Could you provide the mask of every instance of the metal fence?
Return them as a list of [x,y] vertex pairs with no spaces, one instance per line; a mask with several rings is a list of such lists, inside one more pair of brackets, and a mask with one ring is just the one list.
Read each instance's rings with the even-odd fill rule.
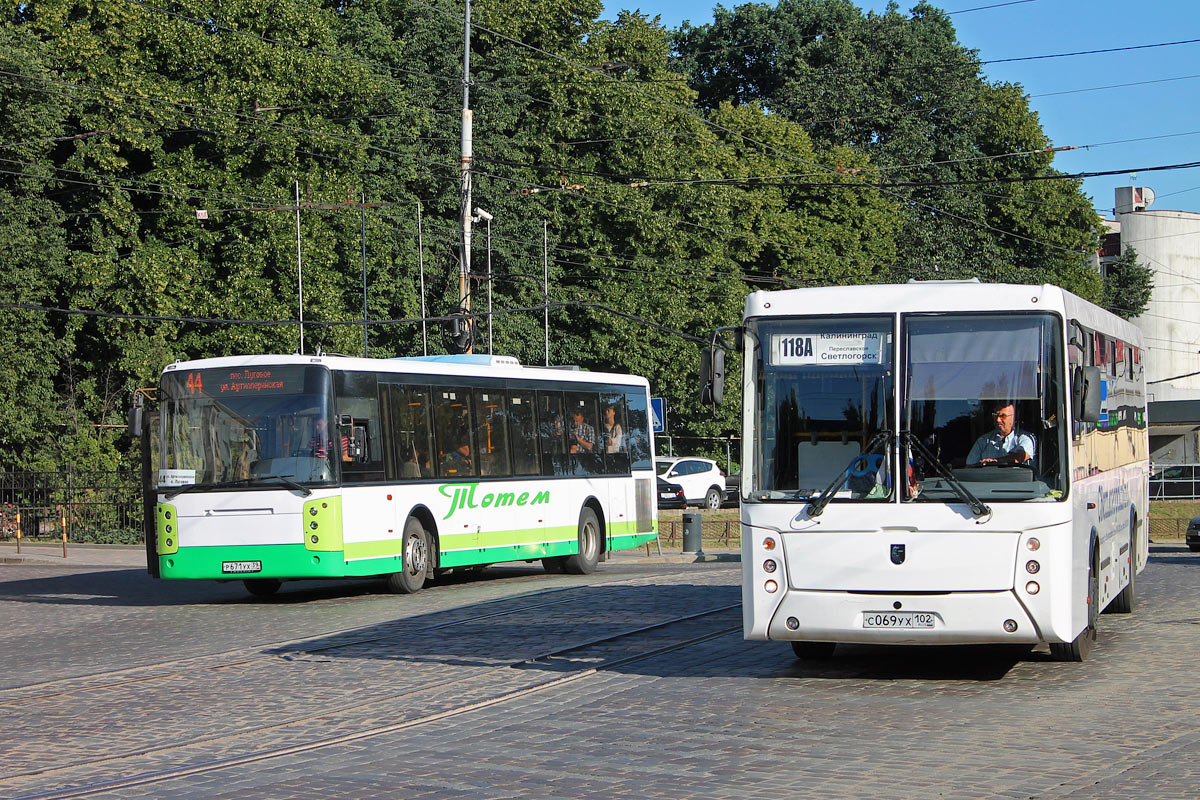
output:
[[[740,522],[725,520],[701,522],[701,535],[702,541],[728,547],[735,547],[740,545]],[[682,546],[683,525],[681,521],[659,520],[659,538],[662,543],[671,546]]]
[[1200,498],[1200,465],[1196,464],[1152,466],[1149,484],[1151,499],[1180,498]]
[[143,540],[141,489],[137,472],[132,470],[98,472],[69,470],[53,472],[0,472],[0,538],[16,538],[18,517],[22,539],[50,538],[57,539],[65,532],[68,540],[77,542],[134,543]]

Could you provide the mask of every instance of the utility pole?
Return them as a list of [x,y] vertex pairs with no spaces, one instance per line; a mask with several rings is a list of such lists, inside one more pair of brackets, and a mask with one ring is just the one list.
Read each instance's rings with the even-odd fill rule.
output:
[[[469,105],[470,70],[471,4],[470,0],[465,0],[464,31],[462,129],[461,140],[461,251],[459,281],[460,297],[460,310],[469,316],[470,308],[470,288],[469,284],[472,224],[471,214],[472,202],[472,129],[473,115]],[[470,346],[467,351],[472,352]]]
[[363,302],[363,324],[364,346],[364,358],[368,357],[368,304],[367,271],[366,236],[365,213],[366,205],[364,188],[361,195],[361,206],[360,210],[361,230]]
[[471,222],[485,221],[487,234],[487,280],[488,284],[487,305],[488,331],[488,355],[494,354],[493,345],[492,322],[492,276],[491,253],[491,221],[495,218],[489,211],[476,207]]
[[423,253],[422,212],[422,207],[419,201],[417,207],[418,256],[419,262],[420,292],[421,307],[423,355],[428,356],[427,318]]
[[545,365],[549,367],[549,327],[548,314],[549,306],[548,283],[548,223],[545,219],[543,222],[543,262],[544,274],[543,278],[544,304],[544,325],[545,347]]
[[299,353],[304,355],[303,293],[302,270],[300,212],[300,206],[299,183],[297,178],[295,182],[295,202],[297,249],[298,291],[299,325],[300,340]]

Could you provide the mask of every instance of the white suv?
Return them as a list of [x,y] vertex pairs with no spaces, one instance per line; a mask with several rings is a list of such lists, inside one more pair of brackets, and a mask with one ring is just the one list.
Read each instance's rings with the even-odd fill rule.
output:
[[724,498],[726,483],[725,475],[714,461],[705,458],[691,457],[656,458],[656,467],[658,476],[683,488],[686,500],[690,504],[697,504],[713,510],[720,508]]

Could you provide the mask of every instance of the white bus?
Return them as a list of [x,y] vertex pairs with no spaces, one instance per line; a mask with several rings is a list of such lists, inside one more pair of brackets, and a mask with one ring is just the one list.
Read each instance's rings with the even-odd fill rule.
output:
[[243,580],[253,594],[271,594],[286,580],[385,575],[393,591],[416,592],[428,578],[456,568],[540,559],[547,570],[589,574],[611,550],[635,547],[657,537],[655,477],[645,378],[521,365],[513,358],[468,355],[388,359],[255,355],[173,363],[162,372],[158,420],[146,425],[148,499],[147,544],[150,573],[161,578]]
[[843,642],[916,644],[1047,643],[1056,660],[1084,660],[1095,638],[1099,610],[1132,611],[1136,577],[1147,559],[1148,447],[1141,335],[1135,326],[1055,286],[988,285],[972,281],[820,288],[754,293],[748,297],[737,346],[743,350],[744,440],[741,515],[745,639],[791,641],[797,657],[826,658]]

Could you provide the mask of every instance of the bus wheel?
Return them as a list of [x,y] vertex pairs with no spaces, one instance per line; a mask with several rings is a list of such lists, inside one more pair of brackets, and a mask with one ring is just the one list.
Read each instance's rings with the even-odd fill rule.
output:
[[832,642],[800,641],[793,641],[791,644],[794,654],[799,659],[812,660],[825,660],[831,658],[836,648],[836,643]]
[[720,490],[715,486],[710,488],[706,494],[704,503],[706,508],[710,510],[716,510],[720,509],[722,502],[722,498]]
[[388,575],[387,584],[389,590],[398,593],[411,594],[417,592],[423,587],[429,567],[429,543],[428,535],[419,520],[411,516],[405,524],[402,548],[402,571]]
[[1097,636],[1099,582],[1098,552],[1094,547],[1089,567],[1088,592],[1088,625],[1071,643],[1050,643],[1050,652],[1053,660],[1068,662],[1081,662],[1086,659]]
[[275,579],[247,579],[242,582],[249,593],[255,596],[264,597],[274,595],[281,587],[282,581]]
[[598,562],[601,543],[600,538],[600,526],[594,511],[589,508],[584,508],[581,513],[578,528],[578,542],[579,550],[578,554],[567,557],[564,562],[565,571],[571,574],[591,574],[596,570]]

